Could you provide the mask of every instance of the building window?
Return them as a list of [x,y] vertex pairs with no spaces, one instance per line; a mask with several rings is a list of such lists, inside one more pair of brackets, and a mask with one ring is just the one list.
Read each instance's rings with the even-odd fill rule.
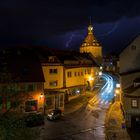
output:
[[81,76],[83,76],[83,72],[81,72]]
[[36,86],[33,84],[29,85],[28,86],[28,91],[35,91]]
[[136,50],[136,46],[134,45],[132,45],[131,48],[131,50]]
[[46,97],[46,109],[50,109],[53,108],[53,104],[54,100],[52,96],[50,97]]
[[55,81],[50,81],[49,85],[53,87],[56,87],[58,84],[57,80]]
[[85,69],[85,73],[86,75],[86,71]]
[[64,105],[64,96],[62,95],[60,95],[60,107],[63,107]]
[[75,76],[76,78],[77,74],[75,71]]
[[80,76],[80,72],[78,72],[78,76]]
[[138,106],[138,100],[136,99],[132,99],[131,102],[132,108],[137,108]]
[[25,104],[25,112],[37,111],[37,100],[29,100],[31,101],[26,101]]
[[52,74],[57,74],[57,69],[49,69],[49,73]]
[[89,68],[88,70],[88,74],[92,73],[91,72]]
[[47,61],[51,62],[55,62],[55,56],[49,56],[49,60]]
[[67,77],[71,77],[71,72],[67,72]]

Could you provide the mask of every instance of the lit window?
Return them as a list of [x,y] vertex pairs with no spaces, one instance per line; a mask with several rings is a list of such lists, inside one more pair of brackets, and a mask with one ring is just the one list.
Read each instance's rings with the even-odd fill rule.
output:
[[26,101],[25,104],[25,110],[26,112],[37,111],[37,100],[29,100],[31,101]]
[[88,74],[92,73],[91,72],[89,68],[88,70]]
[[49,69],[49,73],[52,74],[57,74],[57,69]]
[[78,71],[78,76],[80,76],[80,73]]
[[46,105],[46,109],[52,109],[53,107],[53,97],[46,97],[46,102],[45,100]]
[[71,72],[67,72],[67,77],[71,77]]
[[85,73],[86,75],[86,71],[85,69]]
[[48,61],[51,62],[55,62],[55,56],[49,56]]
[[48,84],[51,86],[56,87],[58,84],[57,79],[56,81],[52,81]]
[[137,108],[138,107],[138,103],[137,99],[132,99],[131,102],[131,104],[133,108]]

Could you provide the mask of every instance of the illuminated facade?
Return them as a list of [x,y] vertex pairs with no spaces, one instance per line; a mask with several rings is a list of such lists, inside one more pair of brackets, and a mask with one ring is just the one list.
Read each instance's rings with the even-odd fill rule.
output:
[[91,53],[94,57],[96,61],[100,64],[102,63],[102,48],[98,41],[97,40],[93,33],[93,28],[91,24],[88,26],[88,34],[83,43],[82,42],[82,46],[80,48],[80,53]]
[[52,54],[51,50],[48,54],[46,52],[46,55],[42,56],[41,62],[45,80],[44,86],[45,100],[46,112],[52,109],[57,108],[64,110],[64,104],[70,100],[75,96],[77,96],[83,93],[86,89],[90,90],[93,86],[96,81],[97,76],[98,72],[98,66],[93,59],[89,54],[82,54],[77,52],[61,51],[57,52],[53,52]]

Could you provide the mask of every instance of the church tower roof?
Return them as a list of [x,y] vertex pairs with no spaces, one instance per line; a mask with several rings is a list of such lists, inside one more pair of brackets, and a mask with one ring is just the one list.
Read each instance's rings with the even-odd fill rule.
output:
[[100,45],[95,36],[94,35],[93,31],[93,27],[91,23],[90,23],[88,27],[88,34],[85,39],[84,42],[83,42],[81,47],[86,47],[91,46],[95,47],[100,46]]

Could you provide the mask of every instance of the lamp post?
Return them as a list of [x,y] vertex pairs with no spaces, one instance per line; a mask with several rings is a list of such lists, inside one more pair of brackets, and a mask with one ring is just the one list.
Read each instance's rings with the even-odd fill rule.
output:
[[117,88],[115,89],[116,101],[120,101],[120,88]]

